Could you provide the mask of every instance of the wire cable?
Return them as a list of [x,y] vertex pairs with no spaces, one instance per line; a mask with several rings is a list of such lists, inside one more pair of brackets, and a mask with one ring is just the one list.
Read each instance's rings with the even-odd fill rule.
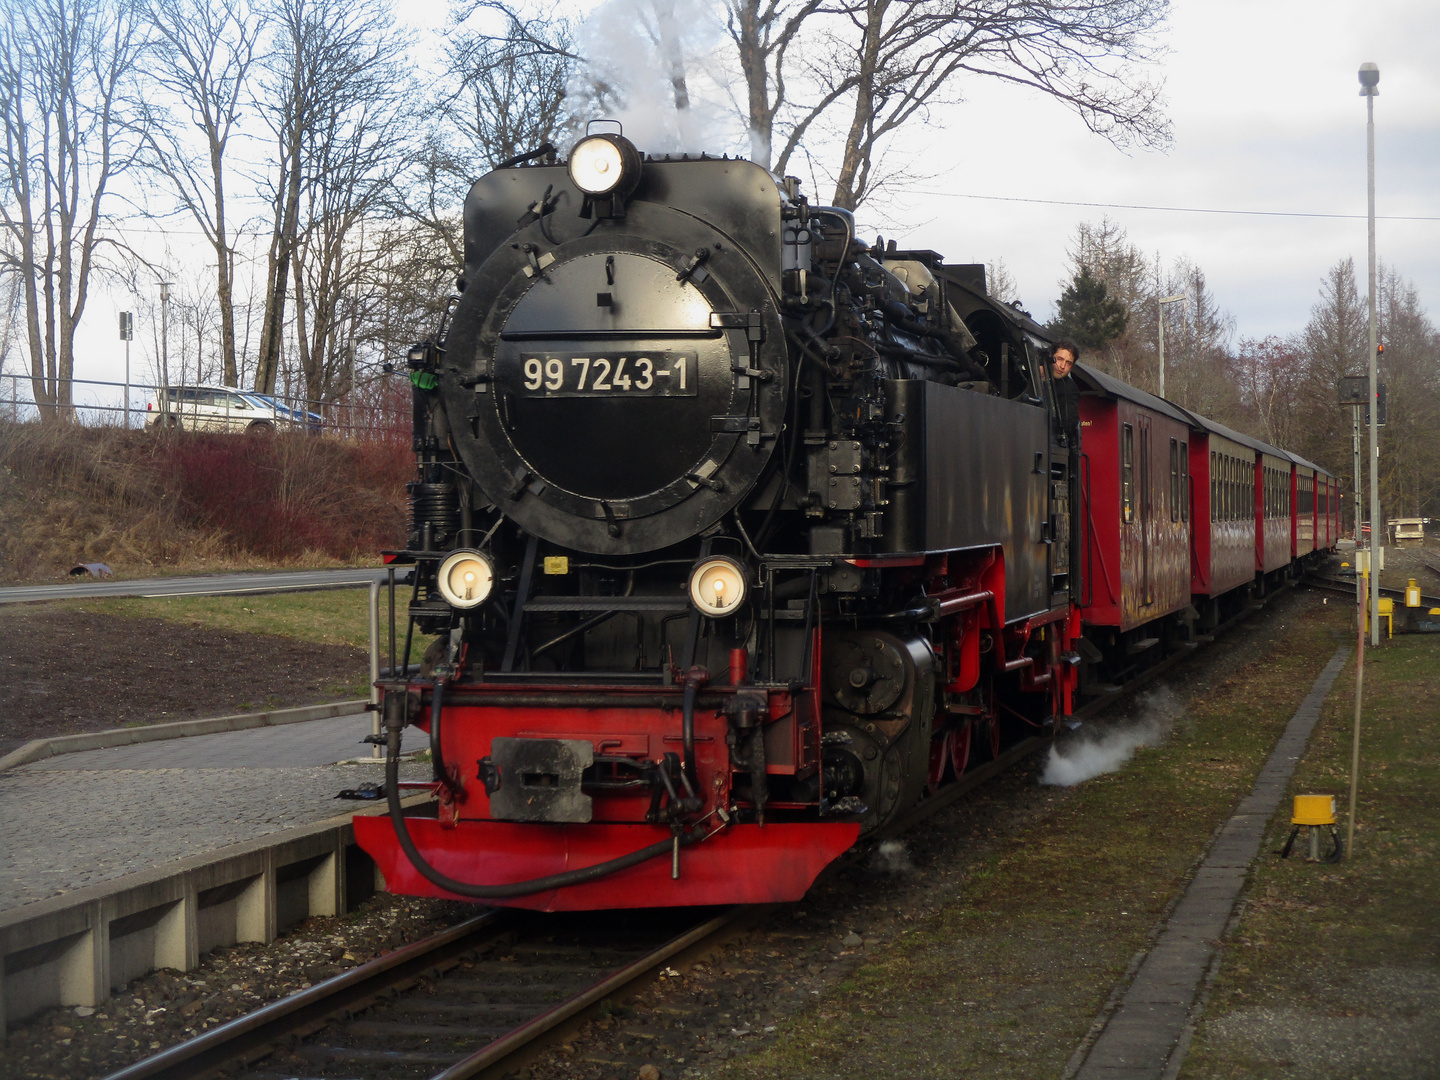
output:
[[[919,195],[1031,204],[1200,214],[1360,220],[1367,220],[1367,215],[1311,212],[1248,210],[1132,204],[974,194],[970,193],[915,190],[912,194]],[[1377,215],[1375,220],[1425,222],[1440,222],[1440,216]]]

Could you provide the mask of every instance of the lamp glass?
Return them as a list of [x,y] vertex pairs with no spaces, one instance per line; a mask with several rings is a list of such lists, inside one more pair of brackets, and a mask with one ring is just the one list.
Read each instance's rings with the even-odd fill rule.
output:
[[719,617],[731,614],[741,606],[748,592],[748,587],[743,568],[733,560],[725,557],[717,557],[703,561],[692,571],[690,582],[690,597],[697,609],[710,617]]
[[569,163],[569,172],[572,180],[580,190],[591,195],[603,195],[612,191],[621,183],[624,172],[624,158],[620,147],[608,138],[597,136],[581,140],[573,149]]
[[464,609],[472,608],[484,602],[493,588],[494,574],[492,565],[484,555],[471,549],[461,549],[450,553],[442,562],[438,574],[438,586],[444,599],[453,607]]

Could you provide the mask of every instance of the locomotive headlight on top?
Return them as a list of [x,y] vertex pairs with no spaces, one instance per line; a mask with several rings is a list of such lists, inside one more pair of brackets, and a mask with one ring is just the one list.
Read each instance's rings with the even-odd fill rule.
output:
[[438,573],[438,587],[445,601],[457,609],[473,608],[484,602],[492,590],[494,579],[493,565],[485,555],[472,549],[460,549],[449,553],[441,563]]
[[745,600],[748,587],[743,567],[736,561],[727,557],[717,556],[702,561],[691,573],[689,584],[690,597],[696,608],[704,614],[713,617],[727,616],[735,612]]
[[632,143],[619,134],[604,133],[587,136],[580,140],[571,151],[568,168],[571,180],[582,192],[592,196],[603,196],[618,192],[622,195],[628,194],[638,182],[641,164],[640,155]]

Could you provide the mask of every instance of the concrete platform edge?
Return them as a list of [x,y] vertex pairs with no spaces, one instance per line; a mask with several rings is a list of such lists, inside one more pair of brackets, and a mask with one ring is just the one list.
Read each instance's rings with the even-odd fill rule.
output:
[[[159,968],[193,969],[201,955],[217,947],[243,941],[269,942],[285,929],[312,915],[344,915],[353,904],[385,886],[374,864],[355,846],[350,812],[304,826],[298,826],[0,912],[0,1039],[4,1038],[9,1024],[55,1006],[101,1006],[116,988]],[[431,796],[425,792],[402,800],[407,809],[427,802]],[[382,806],[357,809],[354,814],[385,814]]]
[[0,759],[0,772],[58,755],[126,745],[319,720],[364,712],[368,702],[362,699],[263,712],[187,720],[32,740]]

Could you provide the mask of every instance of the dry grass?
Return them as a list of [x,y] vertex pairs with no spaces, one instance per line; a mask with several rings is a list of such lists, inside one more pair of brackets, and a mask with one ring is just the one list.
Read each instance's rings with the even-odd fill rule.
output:
[[373,557],[377,550],[404,541],[404,484],[412,470],[407,445],[390,442],[344,442],[292,433],[263,438],[238,435],[174,434],[36,423],[0,425],[0,581],[52,580],[80,561],[108,563],[118,576],[281,565],[319,566]]

